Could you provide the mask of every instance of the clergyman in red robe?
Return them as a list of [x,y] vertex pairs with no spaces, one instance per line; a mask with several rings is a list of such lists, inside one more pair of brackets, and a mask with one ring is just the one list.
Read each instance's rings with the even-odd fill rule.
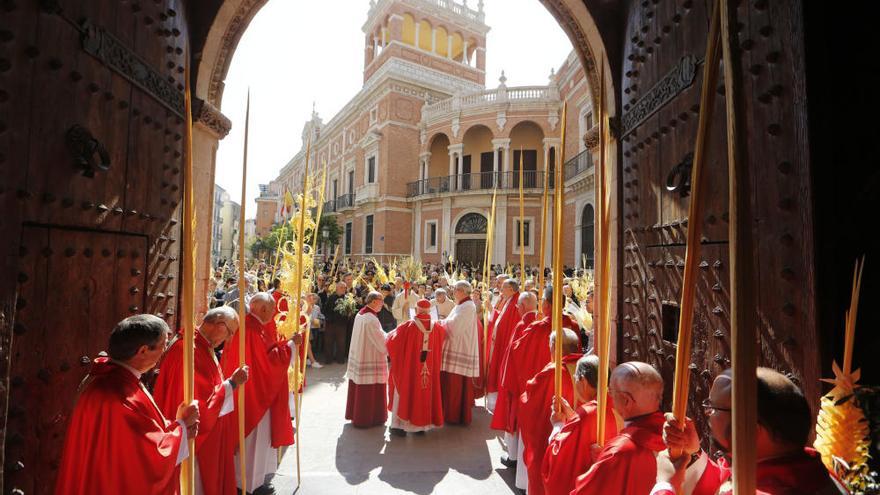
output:
[[[550,336],[552,332],[552,287],[547,287],[544,291],[542,302],[542,313],[544,318],[534,321],[523,330],[521,336],[513,342],[510,348],[507,367],[503,376],[502,387],[511,395],[516,398],[517,405],[511,408],[514,415],[513,424],[519,426],[519,399],[525,390],[526,383],[547,365],[551,360],[551,353],[548,345]],[[526,466],[518,462],[516,469],[516,488],[526,489],[528,484]],[[578,329],[577,324],[566,315],[563,315],[563,326],[572,330]],[[523,449],[521,437],[517,443],[519,452]],[[521,452],[516,455],[517,459],[521,460]]]
[[[555,394],[555,362],[551,361],[527,383],[525,390],[521,397],[518,414],[520,437],[523,444],[523,455],[521,460],[526,464],[528,476],[528,494],[533,495],[544,495],[544,486],[541,474],[543,459],[553,427],[550,416],[552,402]],[[577,362],[582,355],[580,351],[580,340],[577,334],[569,329],[564,329],[562,348],[563,356],[562,361],[564,368],[562,372],[562,397],[570,403],[574,403],[574,390],[572,380],[572,375]],[[556,333],[550,335],[550,349],[554,348]]]
[[488,322],[489,329],[488,334],[490,340],[487,372],[486,377],[486,390],[488,407],[490,411],[494,411],[500,381],[502,377],[502,364],[508,349],[512,343],[511,338],[514,328],[520,320],[517,304],[519,295],[519,283],[513,279],[507,279],[501,285],[501,296],[489,317]]
[[[807,402],[801,391],[788,377],[772,369],[758,367],[756,400],[758,423],[755,447],[757,456],[756,477],[757,495],[838,495],[847,493],[841,483],[826,469],[819,456],[813,449],[806,447],[812,426],[812,416]],[[698,495],[719,494],[730,495],[732,487],[729,478],[729,458],[723,457],[714,463],[700,448],[699,438],[692,421],[688,417],[683,431],[671,415],[667,415],[668,420],[664,427],[664,437],[669,449],[683,451],[686,455],[673,464],[664,451],[657,458],[658,471],[657,482],[651,494],[670,495],[689,492]],[[731,414],[732,402],[732,376],[729,369],[715,378],[703,408],[708,418],[713,443],[723,451],[729,453],[732,446]],[[692,475],[699,462],[703,462],[697,477]],[[673,483],[681,489],[676,493]]]
[[107,352],[109,357],[96,359],[83,382],[69,422],[55,490],[58,495],[121,493],[129,495],[177,494],[179,490],[179,463],[188,456],[187,438],[197,435],[199,415],[197,402],[176,407],[174,420],[167,419],[156,405],[152,397],[140,381],[140,376],[154,367],[164,352],[171,332],[164,320],[152,315],[133,315],[121,321],[111,333]]
[[642,495],[649,494],[656,480],[656,454],[666,448],[662,438],[664,415],[659,411],[663,393],[663,379],[655,368],[646,363],[632,361],[620,364],[613,370],[609,386],[609,393],[614,409],[624,420],[624,428],[603,447],[587,472],[578,477],[572,495],[614,494],[619,495]]
[[[245,399],[245,427],[246,485],[249,492],[265,485],[268,489],[265,479],[277,469],[277,448],[294,444],[294,435],[289,404],[289,395],[287,370],[291,364],[292,350],[302,342],[302,335],[296,334],[290,341],[278,337],[274,324],[275,302],[269,293],[262,292],[254,295],[249,302],[249,312],[245,320],[245,361],[250,371],[250,382],[243,388]],[[233,338],[226,343],[221,361],[223,371],[226,376],[231,376],[239,366],[240,347],[238,338]],[[238,428],[235,426],[227,429],[236,448],[238,443]],[[236,469],[236,481],[241,487],[240,470]],[[236,451],[236,457],[242,454]],[[235,465],[240,465],[236,458]]]
[[440,381],[441,352],[445,334],[444,326],[431,322],[431,302],[422,298],[417,304],[417,313],[415,318],[400,325],[387,336],[386,344],[390,360],[389,405],[392,413],[391,432],[396,435],[402,436],[409,432],[419,432],[442,426],[444,422]]
[[[236,428],[235,415],[229,415],[234,409],[233,390],[248,380],[248,366],[236,369],[230,379],[225,379],[214,352],[216,348],[235,334],[239,327],[237,313],[228,305],[208,310],[194,337],[194,396],[200,405],[200,423],[196,443],[196,459],[195,480],[196,494],[232,495],[236,493],[235,467],[233,462],[234,446],[226,428]],[[160,371],[154,387],[154,397],[157,405],[166,417],[173,416],[183,397],[183,338],[179,335],[166,353],[160,365]]]
[[[563,398],[558,413],[554,405],[551,417],[554,427],[549,444],[544,455],[541,474],[544,485],[544,492],[548,494],[568,494],[573,488],[578,475],[587,471],[593,463],[592,446],[597,443],[598,434],[597,407],[597,390],[599,363],[598,355],[584,355],[578,360],[574,375],[575,396],[582,404],[575,409]],[[610,402],[606,401],[606,409],[604,437],[607,442],[617,434],[617,426]]]
[[500,460],[506,467],[515,467],[518,457],[518,438],[516,422],[516,412],[519,401],[519,396],[515,396],[504,386],[504,377],[508,372],[508,365],[510,361],[510,350],[513,342],[521,336],[524,329],[533,322],[537,316],[537,298],[532,292],[521,292],[518,298],[517,309],[521,319],[514,328],[511,338],[511,344],[506,351],[501,366],[501,379],[499,385],[498,394],[490,427],[496,430],[504,431],[504,443],[508,454]]

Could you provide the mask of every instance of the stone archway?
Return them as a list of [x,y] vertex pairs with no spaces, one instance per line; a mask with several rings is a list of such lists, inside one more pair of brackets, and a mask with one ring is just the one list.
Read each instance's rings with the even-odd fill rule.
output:
[[[197,178],[195,196],[201,203],[196,204],[197,218],[212,218],[209,186],[213,188],[216,151],[220,140],[229,132],[231,124],[219,111],[223,94],[223,83],[239,41],[250,22],[268,0],[221,0],[220,5],[212,19],[205,23],[209,28],[194,33],[192,43],[196,48],[197,69],[193,83],[196,104],[199,110],[196,114],[194,133],[194,170]],[[591,0],[538,0],[545,6],[569,38],[579,58],[595,101],[599,101],[599,64],[604,65],[605,83],[605,112],[612,120],[616,115],[617,91],[606,47],[616,45],[615,34],[599,27],[596,19],[606,15],[609,8]],[[607,150],[610,190],[617,190],[619,180],[617,168],[618,157],[616,136],[612,135]],[[207,289],[210,259],[208,243],[200,243],[199,259],[204,261],[197,268],[197,290]],[[612,320],[617,321],[617,288],[620,282],[617,273],[612,273]],[[617,222],[611,221],[612,257],[616,258],[619,250]],[[202,238],[208,238],[210,225],[199,225],[196,234]],[[619,217],[617,206],[612,202],[610,214],[612,219]],[[590,132],[581,138],[589,140]],[[594,17],[590,10],[595,10],[598,17]],[[614,24],[606,20],[605,25]]]

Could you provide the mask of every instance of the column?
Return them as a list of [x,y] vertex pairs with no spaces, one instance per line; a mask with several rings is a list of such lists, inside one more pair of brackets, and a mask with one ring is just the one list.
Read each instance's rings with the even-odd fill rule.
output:
[[[549,166],[550,168],[549,159],[549,149],[553,146],[548,147],[548,142],[547,144],[546,139],[543,144],[543,160],[544,166],[543,168],[545,172],[543,179],[545,181],[549,181]],[[543,181],[540,186],[543,187]]]
[[499,150],[497,146],[493,144],[493,169],[492,180],[490,185],[494,187],[498,178],[499,164]]
[[449,34],[448,32],[447,43],[447,58],[451,59],[452,57],[452,45],[453,37],[451,31]]
[[419,39],[420,41],[420,32],[421,22],[417,20],[415,22],[415,40],[414,38],[415,43],[414,44],[416,48],[420,48]]
[[431,49],[432,53],[436,53],[436,38],[437,32],[436,28],[432,28],[432,34]]
[[462,63],[466,64],[467,66],[468,62],[467,54],[468,52],[468,41],[464,41],[463,47],[462,58]]
[[373,40],[373,56],[374,58],[378,55],[379,43],[378,37],[374,37]]
[[449,173],[447,178],[449,191],[455,190],[455,179],[456,171],[455,156],[455,152],[450,145],[449,150]]
[[461,177],[463,164],[462,160],[463,144],[458,144],[454,145],[450,145],[448,148],[450,152],[450,175],[454,176],[451,182],[450,190],[460,190],[462,185]]
[[387,30],[384,26],[381,30],[381,45],[383,49],[387,46],[386,36]]

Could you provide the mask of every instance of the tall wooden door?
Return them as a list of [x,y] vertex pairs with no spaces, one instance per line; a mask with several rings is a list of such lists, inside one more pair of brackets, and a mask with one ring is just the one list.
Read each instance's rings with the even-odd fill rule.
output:
[[52,493],[61,447],[77,386],[87,369],[84,363],[106,348],[107,338],[115,323],[132,314],[147,312],[161,315],[175,329],[178,286],[179,208],[182,193],[184,116],[184,60],[187,32],[181,1],[60,0],[40,2],[2,2],[0,28],[0,239],[0,411],[9,408],[8,423],[0,431],[3,494],[17,488],[28,494]]
[[456,261],[474,266],[481,266],[484,261],[486,243],[486,239],[458,239],[456,243],[455,257]]
[[[644,361],[655,365],[667,381],[666,399],[671,395],[687,228],[699,221],[703,231],[697,290],[689,415],[703,419],[699,406],[716,374],[730,366],[728,227],[726,137],[723,87],[710,88],[716,95],[704,177],[704,216],[698,219],[688,218],[690,169],[700,108],[700,91],[711,2],[656,0],[629,3],[624,32],[625,44],[617,78],[622,95],[622,114],[617,128],[622,146],[621,195],[623,244],[622,249],[621,325],[618,341],[619,359]],[[759,276],[758,310],[763,364],[792,373],[812,400],[819,396],[817,335],[814,308],[812,223],[806,129],[801,2],[739,1],[736,40],[746,67],[741,84],[747,106],[744,125],[751,153],[755,250],[754,267]]]

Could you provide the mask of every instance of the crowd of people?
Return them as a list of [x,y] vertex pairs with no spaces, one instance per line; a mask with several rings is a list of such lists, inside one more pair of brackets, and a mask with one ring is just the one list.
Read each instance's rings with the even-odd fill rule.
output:
[[[599,360],[590,350],[592,326],[582,313],[592,313],[591,292],[578,289],[588,278],[572,269],[565,273],[562,343],[562,395],[556,400],[555,381],[552,274],[540,288],[536,270],[495,267],[486,276],[472,266],[424,265],[421,273],[389,277],[390,269],[369,261],[355,270],[352,264],[321,264],[305,300],[299,326],[310,329],[308,342],[298,333],[288,340],[278,334],[276,320],[289,316],[290,299],[264,263],[245,274],[248,288],[246,321],[239,322],[237,279],[218,272],[216,289],[210,294],[211,304],[195,334],[195,401],[183,403],[182,338],[172,335],[164,320],[148,315],[132,316],[120,322],[111,334],[107,355],[96,359],[81,391],[72,416],[59,473],[56,493],[119,493],[133,485],[150,487],[149,493],[176,493],[179,464],[190,455],[186,440],[195,438],[197,493],[233,495],[242,486],[251,493],[273,493],[269,479],[277,467],[277,449],[294,444],[295,384],[287,370],[301,361],[316,367],[331,363],[345,363],[348,386],[344,418],[357,428],[388,428],[392,436],[422,435],[448,425],[471,426],[474,408],[484,407],[492,414],[491,427],[502,439],[507,453],[500,461],[515,473],[516,490],[531,495],[590,494],[656,495],[729,493],[731,481],[728,457],[712,458],[702,446],[711,444],[715,452],[731,451],[731,373],[718,375],[703,406],[713,437],[701,440],[691,419],[679,422],[661,410],[664,380],[652,365],[635,361],[620,363],[610,373],[603,438],[599,441],[598,406]],[[776,370],[758,368],[757,482],[760,494],[824,494],[846,493],[807,445],[812,419],[806,399],[794,383]],[[233,391],[244,383],[245,447],[239,450]],[[125,462],[118,457],[121,449],[136,449],[138,462]],[[158,365],[159,372],[151,393],[142,382]],[[241,455],[245,457],[245,480],[238,469]],[[245,331],[244,351],[234,334]],[[248,366],[239,367],[241,351]]]

